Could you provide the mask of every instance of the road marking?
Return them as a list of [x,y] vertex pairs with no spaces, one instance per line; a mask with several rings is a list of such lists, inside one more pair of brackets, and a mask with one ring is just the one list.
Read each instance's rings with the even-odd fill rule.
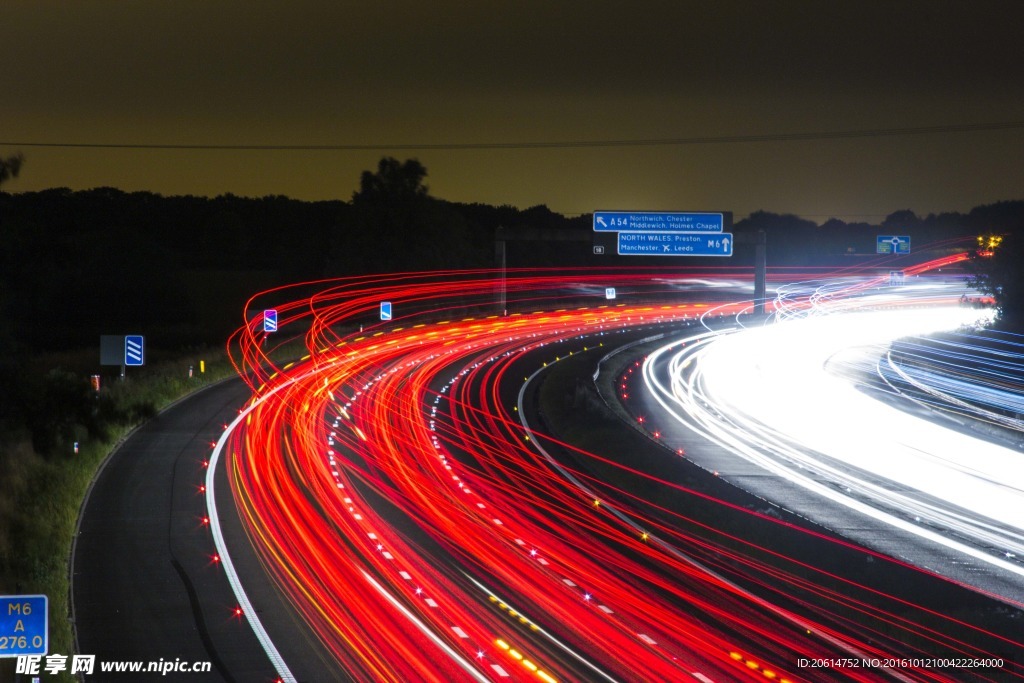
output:
[[482,683],[486,683],[487,679],[483,672],[475,668],[472,663],[461,656],[410,611],[388,592],[369,574],[365,570],[361,570],[364,578],[394,607],[398,610],[425,635],[440,648],[457,664],[462,668],[474,679]]
[[276,389],[251,405],[237,416],[220,437],[210,457],[206,475],[206,502],[212,535],[223,569],[242,612],[283,683],[296,683],[297,679],[292,673],[267,633],[244,589],[229,553],[220,523],[215,494],[215,475],[218,461],[230,436],[242,421],[248,418],[254,408],[276,392]]

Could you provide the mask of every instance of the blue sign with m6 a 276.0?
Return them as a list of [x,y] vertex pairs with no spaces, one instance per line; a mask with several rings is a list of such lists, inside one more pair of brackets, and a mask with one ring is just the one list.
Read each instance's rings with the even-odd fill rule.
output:
[[724,229],[723,213],[643,212],[607,211],[596,211],[593,216],[593,230],[599,232],[703,232],[721,233]]
[[0,596],[0,658],[48,654],[48,599],[46,595],[24,595],[22,596]]

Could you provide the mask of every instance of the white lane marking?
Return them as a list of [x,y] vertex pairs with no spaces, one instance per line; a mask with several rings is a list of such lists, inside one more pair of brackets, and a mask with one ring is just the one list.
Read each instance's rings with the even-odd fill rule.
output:
[[369,574],[365,571],[361,570],[366,580],[390,603],[424,634],[437,645],[457,664],[461,667],[474,679],[483,683],[487,683],[488,680],[485,675],[454,650],[408,609],[389,593]]
[[212,535],[222,566],[239,606],[278,675],[283,683],[296,683],[296,679],[273,643],[258,616],[242,585],[241,580],[231,560],[219,519],[215,496],[215,474],[218,461],[230,436],[240,423],[249,416],[253,409],[278,390],[275,389],[251,405],[237,416],[220,437],[210,457],[206,475],[206,502]]

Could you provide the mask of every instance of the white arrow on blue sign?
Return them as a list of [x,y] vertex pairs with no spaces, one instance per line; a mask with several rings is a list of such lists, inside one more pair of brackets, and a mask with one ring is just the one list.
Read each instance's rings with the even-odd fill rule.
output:
[[387,301],[382,301],[380,304],[380,317],[382,321],[388,321],[392,320],[392,306],[391,302]]
[[723,213],[639,212],[607,211],[598,211],[593,214],[593,229],[597,232],[682,232],[721,233],[724,229]]
[[144,335],[125,335],[124,366],[140,366],[144,365]]
[[618,237],[618,255],[675,256],[706,256],[731,257],[733,253],[733,233],[711,233],[707,234],[685,233],[641,233],[619,232]]
[[264,311],[263,319],[264,325],[264,332],[269,333],[278,331],[278,317],[276,309],[268,309]]

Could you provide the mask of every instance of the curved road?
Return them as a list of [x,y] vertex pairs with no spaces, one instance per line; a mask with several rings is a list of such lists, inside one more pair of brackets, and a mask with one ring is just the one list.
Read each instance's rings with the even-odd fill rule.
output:
[[[75,562],[74,602],[82,652],[117,659],[211,661],[215,669],[208,680],[274,680],[278,674],[242,618],[258,616],[290,668],[289,680],[355,680],[414,675],[424,680],[487,679],[555,680],[514,650],[522,643],[564,681],[615,671],[622,680],[684,674],[698,680],[769,677],[762,656],[796,675],[795,657],[846,642],[837,657],[875,646],[870,628],[846,621],[847,598],[802,581],[803,569],[779,573],[756,552],[733,552],[728,543],[708,542],[683,530],[674,512],[647,515],[635,508],[652,538],[580,488],[567,486],[530,444],[531,436],[559,445],[519,423],[509,392],[548,355],[590,349],[612,331],[679,323],[699,305],[594,307],[505,318],[477,318],[339,336],[332,326],[376,309],[377,301],[404,296],[428,302],[493,295],[493,282],[407,281],[398,290],[331,291],[280,308],[282,328],[314,310],[303,330],[313,358],[277,369],[265,354],[256,321],[242,332],[239,363],[257,394],[272,398],[241,418],[244,427],[224,437],[226,471],[215,470],[217,495],[236,496],[217,505],[228,537],[256,541],[230,544],[231,558],[243,574],[252,612],[240,617],[203,519],[204,459],[250,392],[236,382],[209,389],[138,432],[102,472],[84,513]],[[720,575],[722,571],[777,597],[784,609],[769,605]],[[857,680],[902,677],[897,672],[833,670],[826,675]],[[717,565],[718,573],[696,566],[676,549],[685,547]],[[758,660],[728,651],[729,641],[749,647]],[[610,490],[625,510],[631,493]],[[397,515],[412,520],[426,535],[392,519]],[[510,598],[541,623],[530,623]]]
[[[276,680],[276,672],[245,620],[235,616],[235,599],[214,556],[208,525],[204,524],[205,504],[201,489],[212,444],[251,393],[239,379],[208,388],[169,408],[130,435],[99,472],[82,510],[72,556],[72,607],[78,653],[96,655],[96,673],[85,680],[105,680],[99,669],[102,662],[126,661],[153,662],[209,663],[210,673],[137,674],[139,680],[185,680],[197,683],[232,681],[244,683]],[[295,647],[291,658],[304,675],[324,668],[315,659],[315,646],[270,585],[254,557],[245,554],[245,543],[238,544],[236,561],[246,566],[247,590],[268,620],[278,626],[275,633],[279,647]],[[236,535],[242,531],[227,514],[221,519]],[[129,680],[129,674],[110,674],[114,680]],[[231,511],[234,505],[221,505],[221,511]],[[312,671],[302,672],[303,661]]]

